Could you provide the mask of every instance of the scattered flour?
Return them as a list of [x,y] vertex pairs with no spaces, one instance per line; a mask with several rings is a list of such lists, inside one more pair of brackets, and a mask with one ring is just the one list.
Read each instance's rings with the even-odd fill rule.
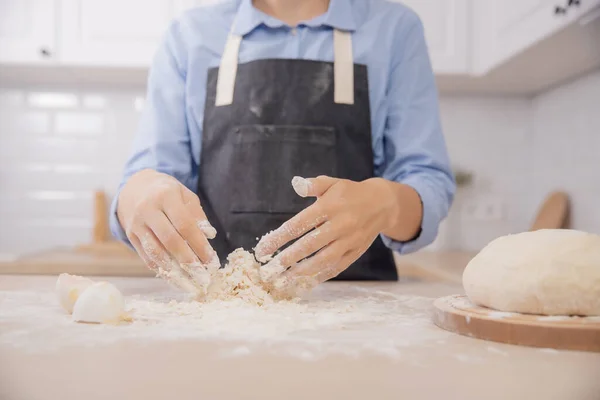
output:
[[487,317],[494,319],[501,319],[516,316],[520,314],[509,312],[496,311],[492,311],[487,314]]
[[537,320],[540,321],[545,321],[549,322],[556,321],[566,321],[572,319],[570,316],[562,316],[557,315],[553,316],[545,316],[537,317]]
[[481,357],[464,354],[456,354],[455,353],[454,358],[463,363],[476,364],[480,364],[484,362],[484,361]]
[[508,353],[497,348],[492,346],[487,346],[487,351],[491,353],[498,354],[503,356],[507,356],[509,355]]
[[470,302],[468,298],[464,296],[456,295],[450,300],[450,304],[455,308],[462,310],[467,310],[475,308],[478,308],[474,304]]
[[560,354],[560,351],[552,348],[539,348],[538,351],[543,353],[554,354]]
[[[378,354],[394,358],[418,346],[434,346],[438,343],[444,343],[452,334],[436,327],[430,320],[431,298],[394,294],[381,291],[371,291],[347,285],[326,284],[318,287],[305,300],[249,303],[238,297],[223,299],[216,298],[209,302],[195,302],[192,296],[171,290],[154,295],[138,295],[125,298],[126,310],[132,318],[131,322],[116,326],[104,325],[73,324],[70,317],[58,304],[52,291],[0,291],[0,344],[18,347],[30,352],[50,351],[71,346],[100,346],[131,339],[138,343],[185,340],[208,341],[230,347],[225,356],[243,356],[259,348],[305,359],[316,359],[333,353],[357,356],[365,352]],[[262,292],[255,298],[268,298],[268,293]],[[253,289],[235,288],[240,293]]]

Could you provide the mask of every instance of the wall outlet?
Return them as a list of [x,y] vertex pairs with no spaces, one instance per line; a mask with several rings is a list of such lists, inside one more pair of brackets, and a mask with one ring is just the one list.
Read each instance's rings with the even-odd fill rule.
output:
[[501,221],[504,217],[504,203],[500,199],[484,198],[482,199],[475,199],[465,204],[462,210],[462,213],[466,218],[479,221]]

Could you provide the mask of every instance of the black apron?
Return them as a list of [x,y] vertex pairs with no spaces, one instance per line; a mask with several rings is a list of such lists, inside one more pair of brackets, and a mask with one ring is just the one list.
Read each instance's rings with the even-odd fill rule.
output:
[[[228,253],[240,247],[251,250],[262,235],[275,229],[316,200],[298,196],[290,185],[293,176],[312,177],[323,175],[361,181],[374,176],[367,69],[365,65],[353,65],[350,34],[334,31],[336,58],[334,63],[308,60],[264,59],[237,65],[237,54],[241,37],[231,34],[219,68],[213,68],[208,71],[199,174],[198,195],[209,220],[219,233],[212,243],[223,262]],[[378,236],[366,253],[334,280],[398,280],[393,255]],[[338,49],[344,47],[338,37],[347,38],[345,50],[340,57]],[[350,60],[340,65],[338,57]],[[346,75],[346,82],[337,76]],[[335,83],[341,85],[335,93]]]

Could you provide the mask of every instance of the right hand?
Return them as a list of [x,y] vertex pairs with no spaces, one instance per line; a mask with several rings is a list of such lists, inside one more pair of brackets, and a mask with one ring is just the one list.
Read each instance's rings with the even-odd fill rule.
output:
[[218,256],[207,240],[215,237],[216,231],[209,223],[197,196],[172,176],[147,169],[134,174],[123,187],[118,199],[117,216],[129,240],[147,266],[159,275],[185,290],[191,292],[205,293],[210,281],[210,272],[220,267]]

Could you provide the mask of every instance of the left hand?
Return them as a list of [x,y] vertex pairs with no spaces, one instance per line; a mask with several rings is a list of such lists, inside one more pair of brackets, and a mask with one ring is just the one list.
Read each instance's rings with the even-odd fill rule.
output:
[[268,281],[283,277],[287,286],[299,282],[311,282],[310,286],[326,281],[338,275],[364,254],[379,234],[389,228],[393,223],[396,199],[388,184],[392,183],[380,178],[373,178],[360,182],[321,176],[316,178],[308,179],[296,177],[292,182],[295,190],[301,197],[312,196],[317,197],[316,202],[299,213],[276,230],[264,236],[254,249],[257,260],[263,260],[287,243],[295,239],[301,238],[281,252],[261,268],[261,276]]

